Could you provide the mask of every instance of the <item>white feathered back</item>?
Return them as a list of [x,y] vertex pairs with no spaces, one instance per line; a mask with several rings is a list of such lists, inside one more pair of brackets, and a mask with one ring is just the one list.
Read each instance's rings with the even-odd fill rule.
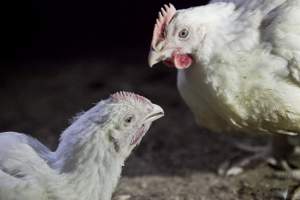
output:
[[212,0],[210,3],[224,2],[229,3],[234,3],[238,9],[242,9],[246,11],[250,11],[259,10],[265,15],[275,8],[284,3],[288,1],[289,0]]
[[260,25],[261,42],[269,43],[272,47],[272,53],[281,57],[285,59],[289,62],[289,66],[290,73],[293,79],[300,85],[300,0],[213,0],[209,3],[216,3],[220,2],[231,3],[235,4],[237,9],[239,9],[241,13],[241,20],[244,16],[248,17],[249,13],[253,13],[258,12],[262,15],[260,21],[257,21]]

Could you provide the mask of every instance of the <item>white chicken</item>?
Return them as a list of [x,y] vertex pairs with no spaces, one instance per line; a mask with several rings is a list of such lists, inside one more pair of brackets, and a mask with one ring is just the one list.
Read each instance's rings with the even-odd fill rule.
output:
[[110,200],[119,179],[124,161],[135,147],[140,143],[143,137],[150,127],[152,122],[163,116],[163,110],[158,106],[152,103],[147,99],[141,96],[131,93],[121,92],[113,95],[109,98],[102,101],[76,119],[72,125],[63,132],[58,148],[53,152],[36,140],[23,134],[10,132],[4,133],[0,133],[0,200]]
[[199,125],[217,132],[249,132],[257,134],[266,133],[272,134],[273,140],[270,148],[265,149],[225,170],[228,175],[239,172],[251,161],[259,159],[267,159],[274,158],[285,166],[284,161],[292,149],[288,142],[288,136],[300,134],[300,0],[212,0],[208,5],[178,10],[171,4],[162,8],[155,25],[149,58],[149,65],[152,66],[161,61],[170,66],[178,69],[178,75],[177,84],[181,95],[193,113]]

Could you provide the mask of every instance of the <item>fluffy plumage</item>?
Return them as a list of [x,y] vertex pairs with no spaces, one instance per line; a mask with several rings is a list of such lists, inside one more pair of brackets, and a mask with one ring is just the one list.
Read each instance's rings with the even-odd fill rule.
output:
[[45,146],[38,141],[28,136],[18,133],[8,132],[0,134],[0,200],[66,200],[109,200],[120,176],[121,170],[125,160],[133,149],[141,140],[153,121],[163,116],[163,110],[145,98],[131,93],[121,92],[113,95],[109,98],[100,102],[95,106],[80,116],[62,133],[59,145],[56,151],[52,152]]
[[164,30],[165,38],[152,47],[149,56],[149,62],[151,66],[162,60],[178,69],[178,87],[181,95],[194,114],[197,121],[200,125],[216,132],[226,132],[231,131],[276,134],[273,146],[279,141],[283,143],[287,141],[285,135],[295,135],[300,134],[300,0],[213,0],[210,4],[177,11],[170,22]]

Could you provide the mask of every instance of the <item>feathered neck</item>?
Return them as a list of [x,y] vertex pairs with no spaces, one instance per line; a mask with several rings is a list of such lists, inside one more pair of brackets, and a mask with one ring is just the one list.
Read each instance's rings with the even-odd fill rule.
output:
[[110,131],[108,127],[100,127],[94,123],[96,122],[90,118],[93,112],[84,114],[87,116],[81,117],[62,133],[61,141],[55,153],[55,161],[51,164],[61,175],[65,177],[66,184],[74,190],[79,199],[94,200],[94,199],[109,200],[111,199],[111,195],[117,184],[125,158],[116,154],[109,147],[108,140],[104,138],[107,134],[102,131]]
[[241,51],[249,51],[256,47],[259,43],[260,37],[259,31],[258,29],[261,22],[262,17],[259,12],[245,12],[241,9],[237,9],[235,5],[231,3],[213,3],[215,4],[210,4],[204,7],[203,11],[199,12],[198,10],[198,18],[202,20],[197,20],[200,26],[204,26],[206,30],[206,34],[197,52],[198,56],[201,60],[202,64],[208,64],[213,57],[222,55],[223,53]]

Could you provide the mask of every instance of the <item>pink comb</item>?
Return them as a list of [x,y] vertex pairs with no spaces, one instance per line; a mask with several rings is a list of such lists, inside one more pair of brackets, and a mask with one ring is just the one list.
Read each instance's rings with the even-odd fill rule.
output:
[[156,25],[155,23],[154,29],[152,42],[151,44],[153,49],[156,46],[159,41],[163,40],[165,36],[164,35],[165,28],[169,23],[175,14],[176,13],[176,9],[170,2],[169,5],[164,5],[164,7],[162,7],[160,13],[159,11],[158,17],[156,20]]
[[124,100],[127,101],[136,101],[144,103],[146,103],[150,104],[150,101],[144,97],[133,93],[121,91],[122,92],[118,92],[111,95],[112,99],[116,101]]

